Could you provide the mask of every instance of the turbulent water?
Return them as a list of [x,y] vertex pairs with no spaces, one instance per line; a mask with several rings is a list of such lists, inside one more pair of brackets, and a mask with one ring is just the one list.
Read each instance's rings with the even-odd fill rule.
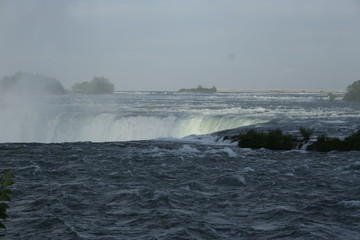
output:
[[302,150],[280,151],[241,149],[234,144],[221,140],[222,136],[248,128],[266,129],[279,128],[296,135],[300,126],[313,128],[315,133],[343,137],[360,128],[360,104],[337,101],[329,102],[324,93],[235,93],[193,94],[147,92],[126,92],[108,96],[17,97],[13,96],[0,96],[0,153],[1,169],[11,168],[16,177],[6,225],[8,229],[3,231],[4,239],[360,239],[360,152],[341,152],[319,153]]

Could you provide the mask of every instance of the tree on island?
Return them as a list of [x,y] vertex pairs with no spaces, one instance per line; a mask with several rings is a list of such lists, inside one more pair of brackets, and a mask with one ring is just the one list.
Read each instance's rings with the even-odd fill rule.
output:
[[86,81],[79,83],[75,83],[72,87],[73,92],[77,93],[86,94],[112,94],[114,91],[114,86],[109,80],[104,77],[94,77],[91,82]]
[[211,88],[205,88],[200,85],[199,84],[197,88],[184,89],[180,89],[179,92],[217,92],[217,90],[215,86],[214,86]]
[[44,76],[39,74],[35,74],[23,72],[21,71],[12,76],[6,76],[0,80],[0,93],[4,94],[27,95],[60,95],[65,93],[65,90],[60,81],[54,78]]
[[354,82],[347,87],[347,91],[345,95],[344,96],[343,100],[348,101],[360,101],[360,80]]

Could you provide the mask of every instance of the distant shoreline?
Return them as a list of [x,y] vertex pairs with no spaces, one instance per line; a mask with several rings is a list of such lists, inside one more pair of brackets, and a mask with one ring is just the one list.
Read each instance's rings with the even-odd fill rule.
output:
[[[333,90],[325,90],[313,89],[315,90],[307,89],[258,89],[218,89],[217,91],[218,93],[225,92],[258,92],[279,93],[344,93],[347,91],[345,90],[339,90],[341,89]],[[170,92],[175,93],[179,91],[174,90],[117,90],[113,93],[130,92]]]
[[219,89],[218,92],[263,92],[282,93],[288,93],[292,92],[301,93],[331,93],[329,92],[336,93],[344,93],[347,91],[338,89],[336,90],[332,90],[326,89],[328,90],[310,89]]

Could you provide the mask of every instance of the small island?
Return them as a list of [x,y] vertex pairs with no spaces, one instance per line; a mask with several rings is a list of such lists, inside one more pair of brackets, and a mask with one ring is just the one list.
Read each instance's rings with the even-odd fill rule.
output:
[[65,90],[63,86],[60,81],[54,78],[44,76],[39,74],[35,74],[23,72],[21,71],[12,76],[6,76],[0,80],[0,94],[27,95],[60,95],[65,94]]
[[179,92],[201,92],[212,93],[217,92],[217,90],[215,86],[214,86],[211,88],[205,88],[200,85],[199,84],[197,88],[181,89],[180,88]]
[[114,84],[112,84],[109,80],[104,77],[94,77],[91,82],[85,81],[80,83],[76,83],[72,86],[72,90],[74,93],[85,94],[113,94],[114,90]]

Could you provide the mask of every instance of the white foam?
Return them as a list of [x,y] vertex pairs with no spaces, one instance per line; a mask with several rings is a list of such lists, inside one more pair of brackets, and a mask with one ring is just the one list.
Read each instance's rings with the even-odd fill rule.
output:
[[[190,142],[197,142],[205,144],[211,144],[209,145],[217,144],[224,145],[224,143],[225,142],[219,141],[218,142],[219,137],[214,135],[209,134],[205,134],[203,135],[192,135],[186,136],[180,139],[181,141]],[[226,142],[225,144],[228,145]]]
[[231,149],[227,147],[221,150],[226,153],[227,153],[229,157],[237,157],[237,154]]
[[199,153],[201,152],[197,149],[193,147],[190,147],[190,146],[186,144],[182,146],[179,150],[180,153],[188,153],[186,154],[193,153]]
[[228,155],[230,157],[237,157],[238,155],[238,154],[234,152],[231,148],[227,147],[226,147],[222,149],[209,149],[208,148],[207,153],[214,154],[224,154],[224,153]]

